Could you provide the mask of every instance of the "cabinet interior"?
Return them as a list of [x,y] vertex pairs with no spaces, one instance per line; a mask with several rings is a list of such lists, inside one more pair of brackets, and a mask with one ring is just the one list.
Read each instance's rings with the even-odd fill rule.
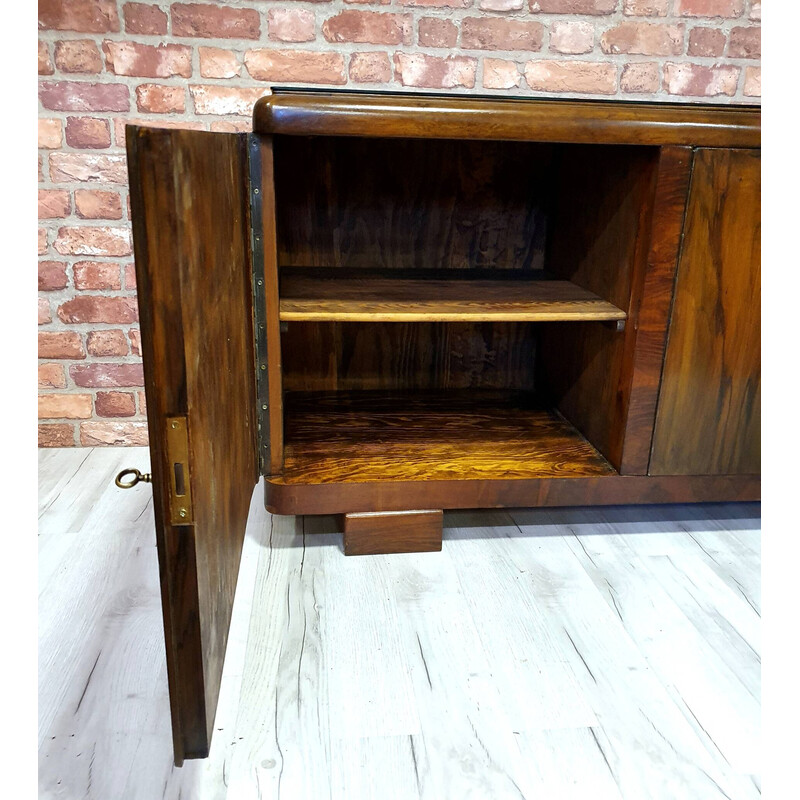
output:
[[317,483],[521,477],[574,477],[613,474],[619,466],[631,351],[625,331],[628,318],[634,315],[649,231],[658,148],[637,146],[568,145],[513,142],[277,136],[273,139],[283,394],[284,481]]

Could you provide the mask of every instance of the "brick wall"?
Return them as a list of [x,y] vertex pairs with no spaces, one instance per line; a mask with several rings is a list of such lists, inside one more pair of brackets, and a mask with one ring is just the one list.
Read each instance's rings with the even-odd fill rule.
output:
[[389,89],[449,90],[507,95],[609,97],[736,103],[760,102],[760,0],[312,0],[136,3],[119,0],[39,0],[39,388],[40,446],[145,444],[147,440],[124,149],[126,121],[218,131],[249,130],[252,105],[271,83]]

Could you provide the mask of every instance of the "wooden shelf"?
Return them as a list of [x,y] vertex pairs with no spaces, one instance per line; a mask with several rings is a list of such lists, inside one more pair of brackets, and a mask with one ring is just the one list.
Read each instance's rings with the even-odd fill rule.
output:
[[284,401],[285,427],[284,473],[279,482],[289,484],[351,483],[355,482],[556,478],[614,475],[616,471],[584,437],[556,411],[545,407],[530,393],[462,391],[426,393],[344,392],[288,392]]
[[493,321],[593,321],[624,320],[627,313],[598,296],[568,281],[510,278],[504,279],[462,278],[463,270],[453,279],[408,277],[408,270],[398,277],[386,276],[386,272],[353,278],[352,272],[343,274],[333,268],[320,270],[282,269],[280,285],[280,321],[414,322],[463,321],[470,322]]

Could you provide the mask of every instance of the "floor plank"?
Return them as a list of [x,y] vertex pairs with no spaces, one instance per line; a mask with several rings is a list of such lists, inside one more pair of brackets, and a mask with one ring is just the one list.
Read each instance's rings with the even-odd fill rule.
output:
[[408,800],[536,798],[756,798],[759,791],[760,611],[760,526],[758,504],[448,512],[442,553],[344,558],[338,519],[273,517],[264,510],[262,493],[253,495],[210,758],[173,767],[156,549],[149,486],[122,493],[113,486],[113,475],[128,464],[147,469],[145,449],[44,450],[40,457],[40,797],[48,798],[247,800],[251,798]]

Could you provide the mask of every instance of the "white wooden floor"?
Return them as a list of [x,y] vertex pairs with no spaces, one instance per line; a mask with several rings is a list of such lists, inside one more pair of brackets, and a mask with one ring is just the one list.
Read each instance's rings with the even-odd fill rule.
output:
[[165,662],[150,487],[121,492],[112,480],[121,467],[148,465],[146,449],[41,450],[39,560],[40,797],[128,800],[231,798],[443,800],[524,798],[662,799],[750,798],[759,796],[760,598],[759,505],[676,506],[448,513],[442,553],[344,558],[334,519],[270,517],[257,490],[251,508],[211,756],[176,769],[172,764]]

